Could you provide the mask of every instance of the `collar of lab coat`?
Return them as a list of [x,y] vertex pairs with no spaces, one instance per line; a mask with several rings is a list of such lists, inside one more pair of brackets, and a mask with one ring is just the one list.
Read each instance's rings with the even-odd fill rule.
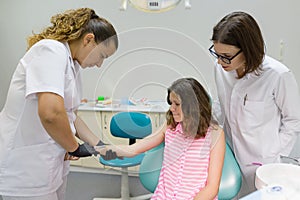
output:
[[71,53],[71,52],[68,42],[63,42],[63,43],[65,46],[68,52],[69,60],[71,64],[71,67],[73,71],[74,75],[76,75],[81,68],[80,64],[75,60],[73,60]]

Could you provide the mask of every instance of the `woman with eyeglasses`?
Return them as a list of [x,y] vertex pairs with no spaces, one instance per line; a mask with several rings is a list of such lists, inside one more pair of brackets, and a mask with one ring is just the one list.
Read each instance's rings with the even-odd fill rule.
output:
[[288,156],[293,148],[296,138],[300,131],[300,109],[294,109],[300,103],[299,90],[297,83],[293,74],[285,65],[265,54],[265,47],[260,28],[254,18],[245,12],[233,12],[221,19],[213,29],[212,40],[213,44],[209,49],[210,53],[216,58],[215,77],[220,105],[223,116],[224,124],[224,129],[227,139],[233,150],[240,167],[243,174],[243,182],[239,197],[243,196],[255,190],[255,172],[258,166],[263,164],[280,162],[280,155]]

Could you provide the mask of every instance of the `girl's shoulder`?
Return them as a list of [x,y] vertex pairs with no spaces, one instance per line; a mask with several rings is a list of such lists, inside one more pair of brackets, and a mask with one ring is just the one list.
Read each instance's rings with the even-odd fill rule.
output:
[[169,132],[175,133],[178,132],[182,132],[182,127],[181,123],[177,123],[175,127],[171,126],[173,125],[167,125],[166,123],[166,130]]
[[215,145],[219,140],[219,139],[223,139],[224,137],[224,132],[222,128],[223,127],[218,126],[220,125],[212,124],[209,129],[210,129],[211,141],[211,147],[212,149]]

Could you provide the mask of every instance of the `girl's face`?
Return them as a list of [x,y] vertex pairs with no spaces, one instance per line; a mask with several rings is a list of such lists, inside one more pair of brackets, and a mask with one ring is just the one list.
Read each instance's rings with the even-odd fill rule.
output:
[[181,105],[181,101],[180,97],[173,92],[170,92],[170,94],[169,99],[171,103],[170,107],[170,111],[172,112],[173,117],[176,123],[177,122],[182,122],[183,120],[183,114]]
[[[223,68],[225,71],[229,71],[236,70],[238,74],[238,75],[242,75],[244,73],[245,67],[245,58],[243,52],[242,52],[232,59],[230,64],[224,63],[219,57],[218,61],[218,65],[219,63]],[[215,44],[214,42],[214,49],[215,53],[222,56],[230,59],[231,58],[237,54],[240,50],[238,47],[221,43],[216,42]]]

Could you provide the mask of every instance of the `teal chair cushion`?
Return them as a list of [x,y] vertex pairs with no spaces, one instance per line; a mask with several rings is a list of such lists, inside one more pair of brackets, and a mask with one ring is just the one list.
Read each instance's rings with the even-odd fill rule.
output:
[[144,158],[141,163],[140,167],[139,174],[140,181],[145,188],[149,191],[153,193],[154,192],[156,187],[157,187],[159,177],[161,168],[162,166],[163,157],[164,143],[163,143],[158,146],[146,152]]
[[138,112],[119,112],[112,117],[110,124],[110,131],[113,136],[123,138],[136,139],[140,139],[145,137],[151,134],[152,132],[152,126],[150,117],[147,114]]
[[[121,138],[127,138],[130,144],[131,141],[135,142],[135,139],[140,139],[146,137],[152,133],[152,126],[150,117],[147,114],[138,112],[120,112],[115,114],[112,118],[110,122],[110,131],[113,136]],[[101,156],[99,159],[100,163],[107,166],[116,167],[130,167],[138,165],[141,163],[144,157],[144,154],[140,154],[136,156],[128,158],[127,156],[122,159],[104,160]]]
[[[228,144],[226,144],[226,149],[223,169],[222,174],[221,181],[219,189],[218,198],[221,200],[229,200],[235,197],[238,193],[240,189],[242,180],[241,175],[240,169],[230,148]],[[158,183],[159,176],[162,165],[164,144],[162,144],[157,147],[145,153],[144,159],[141,163],[139,173],[140,181],[145,188],[149,191],[153,193]]]
[[220,184],[218,196],[219,200],[230,200],[235,197],[238,193],[241,187],[242,179],[241,172],[238,164],[229,145],[227,143],[226,145],[226,149],[224,161],[224,165],[222,171],[221,183]]
[[122,159],[118,159],[108,160],[104,160],[101,156],[100,159],[100,163],[102,163],[104,165],[114,167],[130,167],[135,166],[141,163],[144,157],[144,155],[143,153],[138,155],[137,156],[128,158],[129,157],[125,157]]

